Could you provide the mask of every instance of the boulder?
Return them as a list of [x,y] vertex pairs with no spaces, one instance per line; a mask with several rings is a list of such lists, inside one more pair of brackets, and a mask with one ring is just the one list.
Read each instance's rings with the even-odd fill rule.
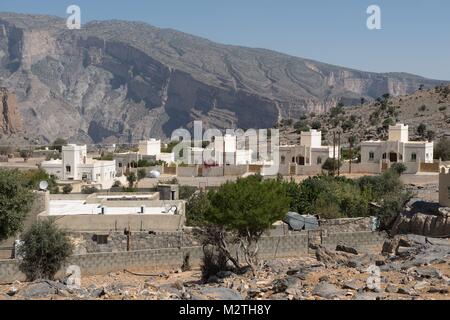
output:
[[345,291],[342,290],[338,288],[334,285],[327,282],[319,282],[315,287],[312,293],[317,296],[327,299],[330,299],[339,298],[345,295]]
[[191,292],[191,299],[194,300],[243,300],[243,299],[240,293],[232,289],[225,288],[221,287],[202,287],[196,292]]

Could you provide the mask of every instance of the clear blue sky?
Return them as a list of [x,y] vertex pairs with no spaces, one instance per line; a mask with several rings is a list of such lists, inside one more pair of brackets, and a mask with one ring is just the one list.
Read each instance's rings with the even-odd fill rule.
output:
[[[158,27],[167,27],[207,38],[216,42],[271,49],[297,56],[368,71],[383,72],[409,72],[436,79],[450,80],[450,0],[440,0],[415,1],[411,0],[221,0],[130,0],[125,1],[107,0],[0,0],[0,11],[48,14],[66,17],[66,7],[71,4],[80,5],[82,12],[82,24],[92,20],[119,19],[144,21]],[[366,26],[367,15],[366,10],[371,3],[381,6],[382,30],[369,31]]]

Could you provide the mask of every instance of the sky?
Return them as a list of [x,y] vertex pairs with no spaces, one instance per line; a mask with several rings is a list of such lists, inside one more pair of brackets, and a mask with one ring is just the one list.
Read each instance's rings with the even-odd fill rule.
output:
[[[146,22],[160,28],[170,28],[206,38],[220,43],[270,49],[296,56],[366,71],[381,72],[406,72],[441,80],[450,80],[450,0],[429,0],[425,1],[407,0],[223,0],[131,0],[124,1],[110,0],[0,0],[0,11],[47,14],[68,17],[66,10],[69,5],[78,5],[81,9],[82,24],[92,20],[116,19]],[[369,30],[367,26],[367,20],[371,14],[366,13],[369,5],[378,5],[381,11],[381,29]]]

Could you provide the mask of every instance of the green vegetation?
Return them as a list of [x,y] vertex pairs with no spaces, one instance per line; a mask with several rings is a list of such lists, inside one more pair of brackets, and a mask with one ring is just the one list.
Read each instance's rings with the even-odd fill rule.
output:
[[26,182],[26,186],[31,189],[37,190],[39,187],[39,183],[42,181],[46,181],[48,184],[48,190],[52,193],[58,193],[59,189],[56,182],[56,177],[52,175],[51,176],[46,172],[42,169],[33,169],[27,171],[23,173],[24,178]]
[[71,243],[64,232],[58,229],[51,219],[35,222],[31,227],[22,237],[23,244],[19,248],[19,255],[23,257],[19,268],[25,273],[28,279],[32,281],[36,279],[53,279],[58,270],[62,267],[64,263],[72,253],[73,247]]
[[62,190],[64,194],[68,194],[72,192],[73,188],[74,187],[70,184],[67,184],[63,186]]
[[31,207],[34,198],[33,194],[28,186],[28,182],[22,173],[17,170],[10,170],[0,169],[0,241],[7,239],[10,237],[14,236],[23,229],[23,223]]
[[435,144],[434,151],[434,155],[435,159],[440,159],[443,161],[450,161],[450,139],[443,137],[439,142]]
[[328,158],[327,159],[324,163],[323,162],[322,169],[328,171],[329,174],[337,173],[337,171],[342,165],[342,161],[338,161],[338,159]]
[[137,177],[135,173],[134,172],[130,172],[127,176],[127,181],[129,185],[129,188],[132,189],[134,185],[137,180]]
[[[203,243],[203,247],[213,247],[217,253],[226,257],[239,270],[250,267],[254,273],[257,261],[258,242],[264,231],[272,227],[273,223],[283,218],[288,211],[290,199],[286,195],[283,184],[275,180],[264,180],[259,176],[253,176],[239,179],[235,182],[228,182],[217,189],[201,195],[195,200],[201,211],[195,213],[194,221],[205,228]],[[228,247],[233,243],[237,244],[243,252],[245,264]]]
[[96,187],[90,186],[84,186],[81,191],[84,194],[91,194],[99,192],[99,191]]
[[62,151],[62,147],[67,145],[67,141],[61,138],[57,138],[53,143],[51,147],[49,148],[52,150],[58,150],[60,152]]

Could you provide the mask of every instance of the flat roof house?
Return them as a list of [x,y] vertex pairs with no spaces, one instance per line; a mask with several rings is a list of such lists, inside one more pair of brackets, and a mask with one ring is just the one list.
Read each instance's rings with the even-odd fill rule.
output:
[[84,181],[91,183],[99,184],[102,189],[109,189],[113,184],[116,177],[116,165],[115,160],[109,161],[96,160],[87,157],[87,149],[86,145],[80,146],[74,144],[70,144],[62,147],[62,159],[43,161],[39,166],[49,174],[56,176],[59,180],[66,181]]
[[300,145],[285,145],[279,147],[280,153],[280,165],[291,164],[295,164],[303,166],[321,165],[329,158],[336,157],[336,160],[339,156],[339,148],[336,146],[333,152],[333,146],[322,146],[322,138],[321,131],[312,129],[306,132],[301,132],[301,136]]
[[381,161],[394,163],[398,162],[403,163],[412,163],[416,162],[433,163],[433,142],[421,141],[409,141],[408,126],[403,124],[398,124],[389,127],[389,137],[387,141],[366,141],[361,144],[361,163],[372,163]]

